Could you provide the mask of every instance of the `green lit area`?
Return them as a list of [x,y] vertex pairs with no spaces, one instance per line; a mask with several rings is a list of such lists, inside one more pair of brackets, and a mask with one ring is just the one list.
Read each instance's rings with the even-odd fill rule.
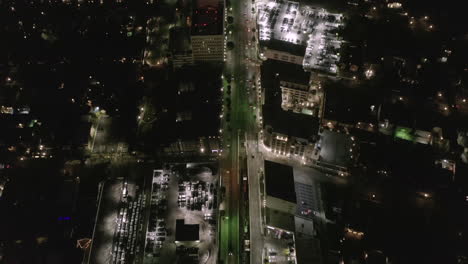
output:
[[398,138],[405,140],[412,141],[414,140],[414,136],[412,134],[412,129],[404,127],[397,127],[395,133],[395,137]]
[[302,109],[301,113],[309,115],[313,115],[313,111],[309,109],[304,109],[306,108]]
[[223,79],[223,89],[226,91],[229,84],[226,80],[227,79]]

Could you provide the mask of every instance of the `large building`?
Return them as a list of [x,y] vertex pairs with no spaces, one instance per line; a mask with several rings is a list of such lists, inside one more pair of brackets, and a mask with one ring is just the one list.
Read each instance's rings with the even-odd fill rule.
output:
[[267,48],[265,46],[264,52],[260,55],[264,58],[297,64],[302,65],[304,58],[305,50],[306,50],[305,46],[298,45],[284,41],[275,39],[269,41]]
[[308,170],[305,172],[289,166],[265,160],[264,166],[265,168],[265,211],[264,219],[267,229],[274,230],[275,232],[294,236],[294,243],[295,253],[290,256],[294,256],[299,264],[306,263],[321,263],[321,248],[320,241],[317,237],[317,230],[315,222],[318,220],[315,214],[319,210],[317,192]]
[[296,211],[296,195],[295,191],[294,184],[293,168],[289,166],[277,163],[270,161],[265,161],[265,171],[266,179],[265,183],[266,203],[266,207],[281,212],[293,215]]
[[309,87],[309,79],[310,73],[304,72],[300,65],[293,65],[271,60],[266,62],[262,66],[262,85],[264,88],[264,103],[262,107],[263,121],[263,126],[262,137],[265,147],[275,154],[300,158],[306,160],[313,159],[315,155],[315,142],[317,138],[319,124],[319,120],[316,113],[314,116],[313,108],[308,98],[313,95]]
[[175,74],[180,76],[177,82],[176,100],[168,116],[166,128],[167,133],[164,152],[171,155],[217,155],[221,151],[220,146],[220,121],[221,103],[219,99],[221,93],[219,88],[222,84],[220,79],[221,69],[215,65],[206,65],[202,67],[190,66],[186,65],[185,67],[176,69]]
[[191,32],[192,55],[194,61],[219,62],[223,62],[225,57],[225,43],[223,23],[224,19],[222,5],[212,6],[207,6],[199,7],[194,10],[192,19]]
[[323,92],[320,87],[320,84],[306,83],[299,83],[292,81],[284,80],[280,80],[280,86],[282,97],[281,108],[286,111],[292,111],[298,113],[308,114],[316,117],[320,117],[321,112],[323,99]]
[[342,42],[339,36],[335,31],[342,26],[343,18],[341,14],[336,14],[330,13],[321,8],[317,8],[302,4],[296,1],[275,1],[271,0],[263,3],[259,8],[258,20],[259,28],[259,39],[263,49],[260,55],[262,59],[272,59],[302,65],[306,71],[315,71],[329,75],[336,75],[338,71],[337,63],[340,59],[339,50]]

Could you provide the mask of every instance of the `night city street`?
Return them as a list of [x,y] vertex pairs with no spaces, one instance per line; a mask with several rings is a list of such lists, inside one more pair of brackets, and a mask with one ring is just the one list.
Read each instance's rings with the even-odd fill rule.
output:
[[415,264],[468,264],[468,28],[463,1],[283,0],[0,0],[0,264]]

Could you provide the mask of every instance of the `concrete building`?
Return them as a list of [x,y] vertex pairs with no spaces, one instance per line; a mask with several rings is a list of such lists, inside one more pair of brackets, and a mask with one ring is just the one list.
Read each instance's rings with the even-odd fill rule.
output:
[[318,210],[317,194],[312,182],[309,174],[294,169],[290,166],[277,163],[271,161],[265,160],[265,211],[265,221],[267,229],[293,234],[293,238],[295,251],[296,263],[322,263],[320,241],[317,237],[317,233],[315,224],[316,218],[315,213],[306,213]]
[[171,155],[217,155],[220,150],[220,141],[219,137],[221,104],[219,98],[221,94],[219,87],[222,85],[220,77],[222,69],[215,65],[205,65],[202,67],[185,65],[184,67],[176,69],[176,74],[181,77],[178,78],[177,96],[176,101],[168,116],[166,127],[168,129],[164,144],[164,153]]
[[193,13],[191,32],[192,55],[194,61],[217,62],[224,62],[225,42],[223,24],[224,19],[223,16],[223,9],[221,4],[217,6],[205,6],[195,9]]
[[319,85],[310,83],[306,84],[299,83],[281,80],[280,82],[280,86],[282,98],[281,108],[286,111],[292,111],[297,113],[301,113],[319,117],[321,112],[323,99],[323,93]]
[[[315,143],[318,131],[319,121],[317,114],[310,110],[312,108],[302,107],[298,104],[309,102],[309,97],[314,96],[308,89],[309,79],[310,74],[303,71],[301,66],[275,61],[266,61],[262,67],[262,85],[265,89],[264,94],[264,103],[262,107],[263,117],[263,124],[262,137],[264,145],[273,153],[286,156],[290,156],[306,160],[314,158],[315,148]],[[303,101],[302,102],[302,98],[307,98]],[[309,110],[308,112],[302,110]]]
[[272,59],[295,64],[302,65],[304,58],[305,50],[305,46],[297,45],[284,41],[273,39],[271,39],[267,47],[265,47],[262,57],[265,59]]

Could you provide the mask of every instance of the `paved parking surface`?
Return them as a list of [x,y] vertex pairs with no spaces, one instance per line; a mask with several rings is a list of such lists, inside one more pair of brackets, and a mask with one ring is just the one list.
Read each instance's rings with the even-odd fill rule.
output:
[[259,33],[260,40],[267,41],[274,39],[289,42],[301,46],[306,47],[303,63],[304,69],[309,70],[321,70],[334,74],[338,71],[336,64],[340,58],[338,51],[342,42],[340,38],[334,31],[342,26],[342,15],[330,13],[323,9],[305,5],[299,6],[298,2],[288,1],[266,1],[260,4],[258,17],[259,25]]
[[136,189],[136,185],[132,183],[128,183],[121,179],[107,181],[104,185],[102,192],[102,197],[100,201],[97,222],[90,256],[89,263],[101,263],[105,264],[112,263],[126,263],[134,257],[137,252],[136,242],[137,236],[137,230],[139,226],[140,214],[143,202],[143,197],[139,195]]
[[340,166],[346,167],[351,160],[352,152],[352,141],[349,135],[327,130],[324,130],[320,137],[320,148],[321,146],[320,155],[320,160],[328,163]]
[[272,228],[267,228],[265,239],[265,247],[263,253],[264,259],[267,259],[269,263],[273,263],[286,264],[294,263],[294,254],[294,242],[292,234],[287,235],[283,232],[276,230]]
[[[184,256],[191,259],[191,263],[216,263],[216,256],[217,250],[215,246],[216,238],[216,222],[209,223],[211,218],[215,220],[216,216],[214,196],[215,185],[214,183],[217,179],[217,175],[212,175],[211,170],[198,165],[190,165],[186,173],[174,173],[170,170],[161,170],[156,172],[153,178],[152,207],[152,214],[149,219],[154,223],[149,225],[149,229],[147,235],[147,240],[146,255],[144,263],[176,263],[178,259]],[[176,225],[176,219],[184,219],[186,224],[199,224],[200,230],[199,235],[200,237],[199,242],[183,243],[175,243]],[[186,251],[176,248],[181,245],[185,246]]]

